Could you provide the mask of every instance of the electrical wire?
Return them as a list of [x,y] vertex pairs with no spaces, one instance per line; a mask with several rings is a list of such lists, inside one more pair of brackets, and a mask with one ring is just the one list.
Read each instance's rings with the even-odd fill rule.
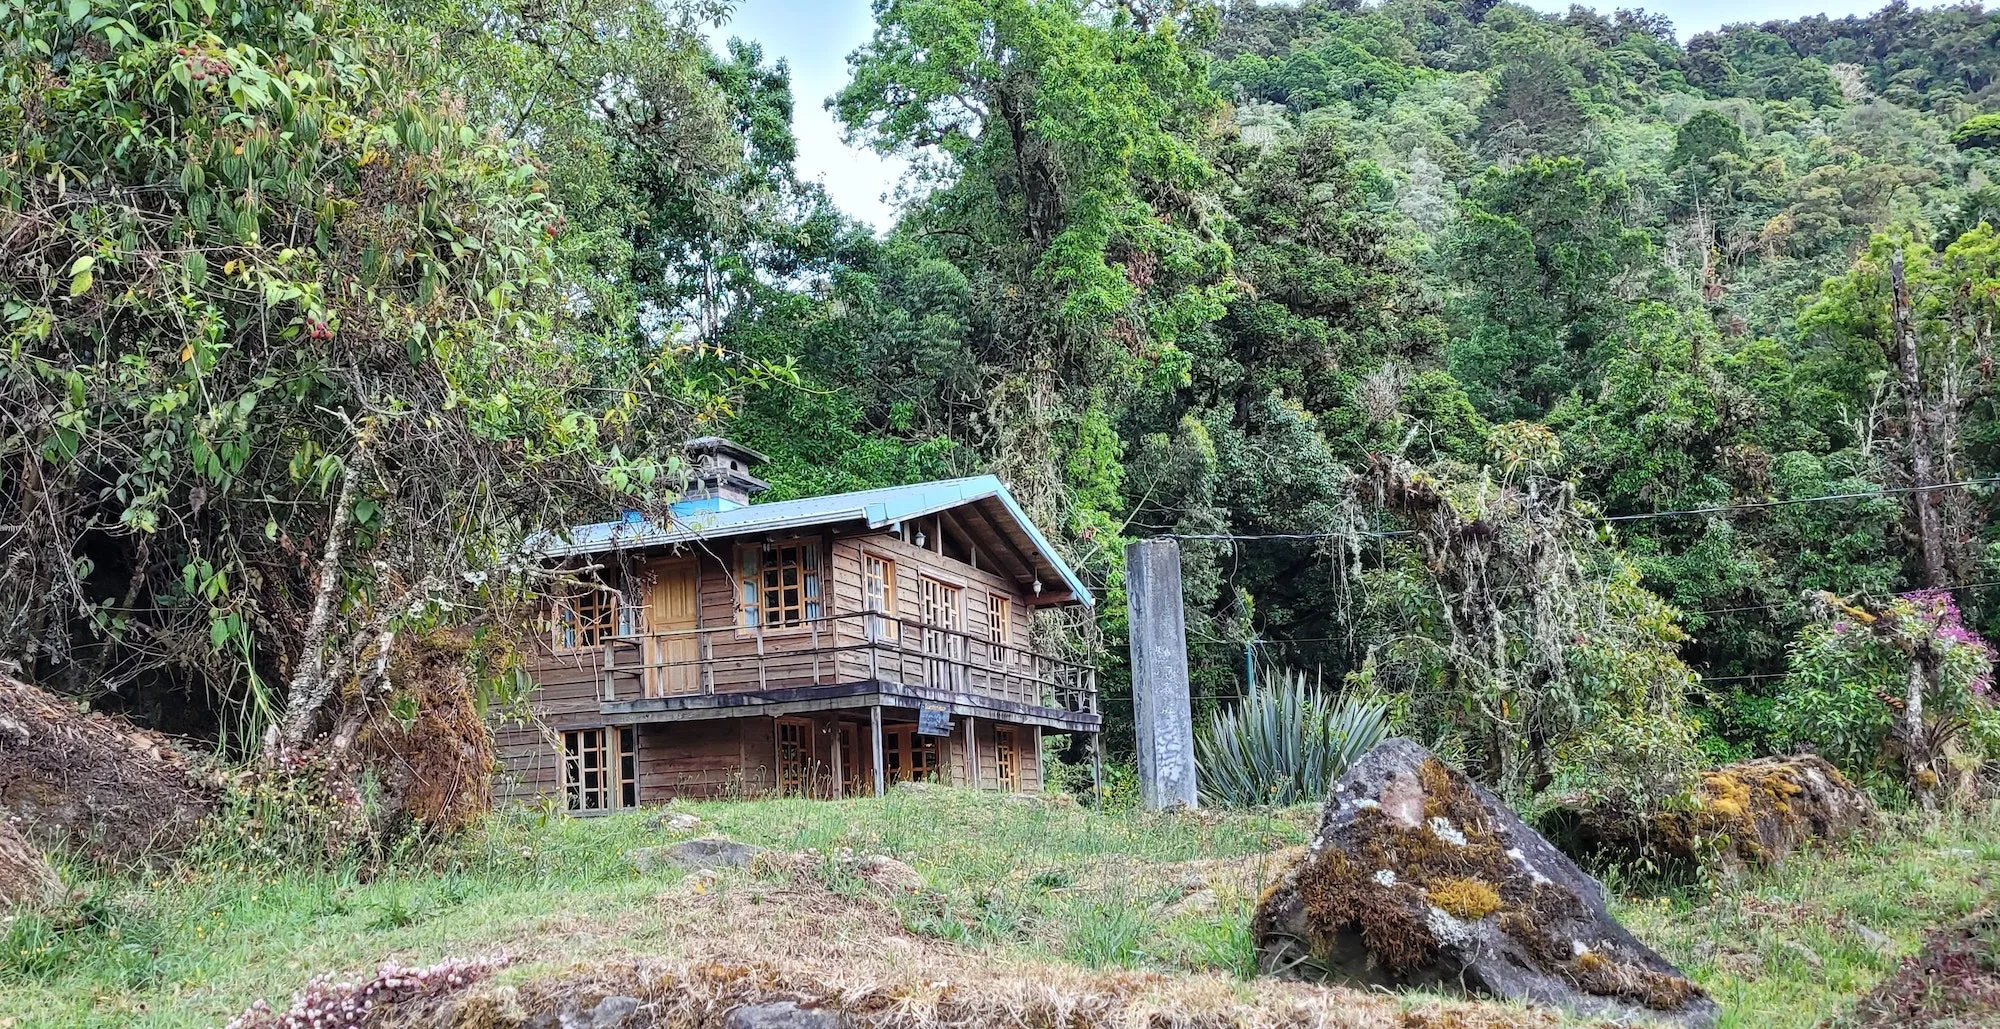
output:
[[[1699,515],[1761,510],[1779,507],[1860,499],[1872,499],[1898,495],[1995,484],[2000,483],[2000,476],[1918,486],[1885,487],[1872,491],[1843,493],[1672,510],[1596,517],[1590,520],[1604,524],[1654,520]],[[1388,538],[1415,535],[1415,530],[1380,531],[1353,530],[1334,532],[1245,534],[1211,533],[1163,533],[1157,538],[1196,541],[1315,540],[1341,538]]]

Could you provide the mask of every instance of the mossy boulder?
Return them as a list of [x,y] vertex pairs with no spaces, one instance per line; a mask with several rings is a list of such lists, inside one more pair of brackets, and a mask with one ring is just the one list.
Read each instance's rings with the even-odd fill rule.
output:
[[1540,823],[1568,852],[1592,860],[1691,874],[1704,869],[1727,876],[1776,866],[1797,849],[1817,840],[1837,841],[1875,826],[1879,815],[1869,796],[1822,757],[1810,754],[1743,761],[1701,773],[1693,807],[1645,814],[1581,802],[1558,805]]
[[1607,913],[1604,887],[1577,867],[1488,792],[1408,739],[1391,739],[1362,756],[1334,785],[1309,852],[1261,898],[1253,923],[1261,967],[1269,973],[1388,987],[1466,988],[1501,998],[1558,1006],[1587,1017],[1660,1020],[1687,1026],[1713,1025],[1718,1009],[1684,974],[1632,936]]

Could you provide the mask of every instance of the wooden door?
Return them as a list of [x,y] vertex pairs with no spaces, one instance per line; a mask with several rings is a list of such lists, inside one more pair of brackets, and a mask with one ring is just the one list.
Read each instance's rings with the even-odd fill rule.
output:
[[863,737],[862,728],[857,723],[839,722],[838,741],[843,795],[847,797],[858,797],[872,794],[872,746],[865,748],[858,744]]
[[809,720],[785,718],[776,721],[777,743],[777,784],[780,795],[788,797],[808,795],[814,777],[812,748],[813,726]]
[[698,608],[698,567],[692,559],[656,564],[650,568],[655,577],[649,608],[652,649],[646,692],[649,697],[681,696],[700,692],[701,677]]

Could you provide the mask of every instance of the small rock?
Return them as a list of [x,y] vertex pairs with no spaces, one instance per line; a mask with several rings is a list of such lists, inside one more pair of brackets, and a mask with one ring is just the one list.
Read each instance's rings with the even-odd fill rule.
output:
[[924,881],[922,875],[909,865],[897,859],[884,855],[870,855],[859,859],[854,864],[855,872],[873,885],[894,892],[911,892],[921,889]]
[[1203,888],[1188,895],[1168,907],[1163,914],[1168,918],[1174,918],[1188,916],[1202,916],[1211,914],[1219,908],[1219,899],[1212,889]]
[[1807,965],[1816,970],[1823,968],[1823,961],[1816,951],[1809,946],[1800,941],[1787,939],[1780,942],[1782,947],[1797,954]]
[[745,868],[766,852],[764,848],[711,835],[670,845],[638,848],[627,855],[641,874],[649,874],[664,867],[676,867],[689,870],[709,868]]
[[1866,944],[1879,952],[1888,953],[1896,951],[1896,944],[1891,938],[1884,934],[1857,922],[1850,922],[1850,928],[1854,935]]
[[640,1006],[640,1002],[635,998],[627,996],[607,996],[598,1002],[591,1013],[590,1029],[620,1029]]
[[647,828],[654,831],[664,831],[678,833],[694,832],[702,826],[703,822],[701,818],[689,812],[666,812],[648,819],[646,823]]
[[839,1013],[817,1009],[803,1008],[792,1002],[784,1001],[765,1004],[739,1006],[730,1011],[724,1023],[725,1029],[841,1029],[847,1022]]
[[1762,956],[1754,952],[1736,951],[1729,951],[1715,957],[1714,962],[1718,969],[1735,977],[1747,979],[1760,975],[1766,966]]

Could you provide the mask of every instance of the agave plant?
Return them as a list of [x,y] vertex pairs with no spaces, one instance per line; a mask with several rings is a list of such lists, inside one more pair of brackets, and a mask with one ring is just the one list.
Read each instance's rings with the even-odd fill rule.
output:
[[1335,779],[1355,760],[1389,735],[1387,704],[1375,697],[1329,697],[1296,671],[1276,673],[1265,686],[1233,708],[1214,711],[1196,738],[1203,801],[1218,806],[1286,805],[1323,799]]

